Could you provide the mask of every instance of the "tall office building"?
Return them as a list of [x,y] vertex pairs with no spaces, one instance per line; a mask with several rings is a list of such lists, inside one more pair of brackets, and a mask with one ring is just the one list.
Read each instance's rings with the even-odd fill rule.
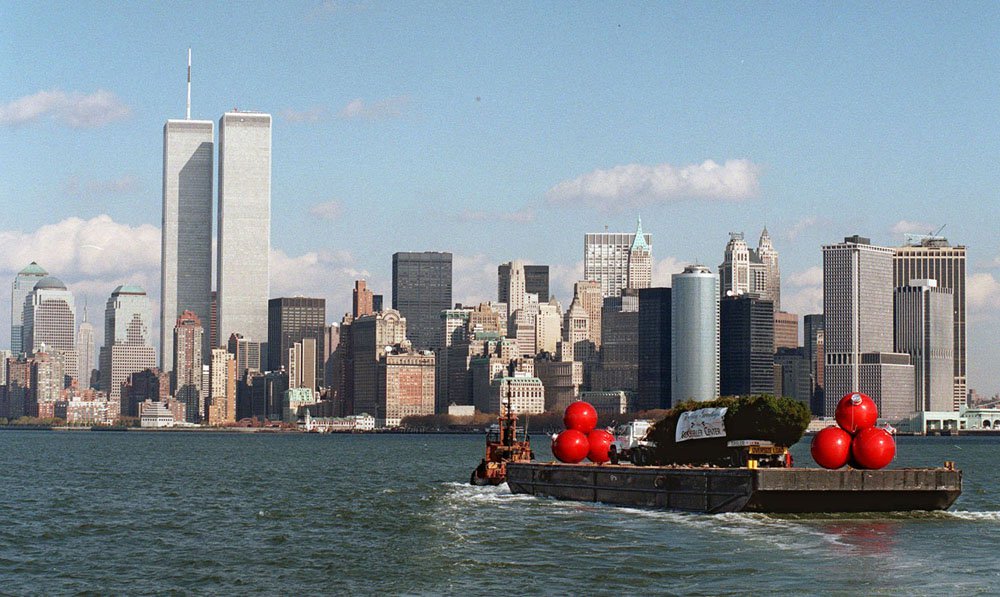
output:
[[88,311],[85,305],[83,320],[78,329],[77,351],[78,363],[79,387],[83,389],[88,389],[91,385],[91,375],[96,365],[96,355],[95,332],[94,327],[88,320]]
[[205,330],[197,314],[192,311],[184,311],[179,315],[173,328],[173,343],[174,349],[172,379],[173,394],[176,400],[184,404],[186,409],[186,421],[198,423],[204,412],[205,397],[202,388],[203,358],[202,353]]
[[574,300],[587,314],[590,323],[588,337],[592,343],[595,351],[600,349],[602,341],[601,323],[603,304],[603,296],[600,283],[593,280],[585,280],[574,283]]
[[719,302],[718,277],[705,266],[693,265],[685,268],[683,272],[672,276],[671,310],[671,396],[674,405],[689,400],[706,401],[718,397],[720,386],[719,351]]
[[107,302],[105,311],[104,342],[100,354],[100,364],[101,390],[105,392],[112,403],[121,405],[121,413],[128,415],[127,404],[121,404],[121,388],[130,375],[156,365],[156,357],[150,331],[151,313],[150,302],[143,288],[133,285],[119,285],[112,293]]
[[[868,393],[877,404],[883,418],[897,419],[913,413],[913,371],[908,355],[893,353],[893,249],[872,245],[869,239],[857,235],[845,238],[843,243],[823,246],[824,310],[824,377],[825,415],[832,416],[841,397],[854,390]],[[898,395],[904,392],[910,396],[904,399]]]
[[966,299],[966,246],[950,246],[946,238],[938,236],[911,236],[909,245],[895,249],[893,283],[896,288],[906,286],[914,279],[935,279],[939,288],[951,290],[953,303],[953,387],[953,410],[958,410],[966,403],[968,390],[966,373],[967,365]]
[[44,277],[39,279],[23,303],[21,351],[30,355],[41,350],[45,346],[45,352],[51,355],[62,355],[65,375],[72,379],[78,379],[78,363],[76,337],[75,306],[72,294],[60,280],[54,277]]
[[235,423],[236,419],[236,364],[233,355],[224,348],[212,349],[210,361],[210,378],[206,412],[208,425],[221,425]]
[[726,396],[761,394],[773,394],[775,390],[774,378],[775,324],[773,305],[769,300],[760,299],[752,295],[723,297],[720,304],[720,393]]
[[452,254],[445,252],[396,252],[392,258],[392,306],[406,321],[407,336],[414,348],[419,350],[440,348],[444,342],[440,320],[441,312],[452,307]]
[[[537,265],[523,264],[524,293],[537,295],[539,303],[546,303],[550,300],[549,289],[549,265]],[[498,265],[498,302],[509,303],[508,298],[512,262]]]
[[[167,324],[161,324],[159,343],[160,369],[170,371],[173,355],[173,331],[168,323],[174,321],[185,311],[194,312],[201,321],[209,321],[212,266],[212,243],[214,122],[205,120],[190,120],[190,108],[186,120],[167,120],[163,129],[160,321]],[[203,339],[202,354],[208,355],[209,339],[206,333]]]
[[671,408],[671,389],[670,384],[671,362],[671,288],[648,288],[639,291],[638,372],[638,394],[635,410]]
[[498,302],[506,304],[507,310],[508,328],[513,324],[512,317],[516,311],[523,310],[527,302],[526,276],[525,265],[520,259],[498,266]]
[[895,288],[895,351],[909,354],[914,367],[915,410],[920,411],[949,411],[953,410],[954,380],[953,298],[951,290],[938,287],[935,280],[911,279],[909,285]]
[[374,312],[373,305],[373,294],[371,290],[367,288],[365,280],[357,280],[352,294],[353,312],[353,317],[356,318],[365,315],[369,315]]
[[[586,233],[584,241],[584,279],[598,282],[603,297],[620,296],[622,289],[648,287],[651,279],[651,262],[652,240],[651,234],[642,232],[640,219],[635,233]],[[631,262],[633,282],[629,283],[630,264]]]
[[[300,374],[298,378],[312,380],[312,390],[317,389],[314,381],[323,379],[323,365],[315,355],[324,353],[324,347],[326,319],[326,302],[324,298],[291,297],[271,299],[268,303],[268,369],[274,371],[282,369],[289,370],[290,350],[295,343],[302,343],[307,338],[315,340],[315,349],[309,361],[313,373],[304,376]],[[300,387],[294,384],[289,387]],[[296,383],[290,379],[290,384]]]
[[719,267],[721,297],[750,294],[772,302],[776,311],[780,309],[780,272],[777,252],[773,247],[769,234],[765,228],[760,237],[757,249],[750,249],[745,241],[743,233],[730,232],[730,239],[725,248],[723,262]]
[[231,334],[227,344],[227,351],[235,357],[237,381],[242,381],[246,376],[248,372],[263,372],[265,363],[261,363],[261,342],[256,341],[242,337],[240,334]]
[[269,114],[246,112],[226,112],[219,123],[218,240],[217,270],[218,314],[217,341],[225,341],[234,331],[250,338],[267,338],[268,329],[271,173],[271,118]]
[[781,348],[795,349],[800,346],[798,338],[798,316],[797,314],[774,310],[773,317],[773,344],[775,351]]
[[619,297],[605,297],[602,312],[602,343],[599,366],[591,383],[591,389],[601,391],[625,391],[633,393],[638,391],[639,370],[639,298],[637,290],[625,289]]
[[825,345],[824,322],[822,314],[808,314],[803,317],[803,345],[810,361],[810,373],[813,399],[811,405],[813,413],[819,415],[823,414],[823,386],[824,360],[823,353]]
[[385,419],[385,405],[378,402],[378,365],[384,354],[386,348],[406,343],[408,322],[397,310],[390,309],[356,319],[351,324],[351,347],[353,358],[353,408],[355,414],[369,413],[379,419]]
[[11,301],[11,352],[16,356],[29,351],[23,348],[22,342],[25,300],[32,291],[39,280],[48,276],[48,272],[34,261],[20,271],[19,271],[12,284]]

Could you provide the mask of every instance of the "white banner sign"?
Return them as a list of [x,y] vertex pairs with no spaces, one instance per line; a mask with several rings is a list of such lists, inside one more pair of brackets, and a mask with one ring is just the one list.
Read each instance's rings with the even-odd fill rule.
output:
[[724,419],[727,408],[705,408],[682,413],[678,420],[676,429],[675,442],[680,442],[688,440],[721,437],[726,437]]

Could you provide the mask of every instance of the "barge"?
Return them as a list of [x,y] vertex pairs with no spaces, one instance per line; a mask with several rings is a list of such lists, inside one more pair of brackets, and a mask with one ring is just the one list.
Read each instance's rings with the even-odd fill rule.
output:
[[955,502],[962,490],[962,472],[949,463],[939,468],[917,468],[862,470],[848,468],[833,470],[809,468],[731,468],[684,466],[635,466],[627,464],[573,464],[526,462],[507,462],[506,480],[512,493],[635,507],[706,513],[747,512],[772,513],[841,513],[945,510]]

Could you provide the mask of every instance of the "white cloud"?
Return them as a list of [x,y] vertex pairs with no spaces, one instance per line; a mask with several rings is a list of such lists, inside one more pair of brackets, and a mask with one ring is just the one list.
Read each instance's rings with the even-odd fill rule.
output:
[[584,262],[582,260],[569,264],[550,264],[549,270],[550,282],[549,288],[550,296],[556,296],[561,303],[564,309],[568,309],[573,297],[574,284],[583,279],[584,271]]
[[802,218],[796,222],[785,231],[784,236],[788,241],[795,241],[801,234],[810,229],[829,224],[829,220],[816,217],[816,215]]
[[369,103],[359,98],[351,101],[340,111],[339,116],[345,119],[379,120],[398,117],[402,116],[404,110],[408,107],[410,100],[408,96],[397,96]]
[[105,90],[98,90],[90,94],[75,91],[69,93],[56,89],[47,91],[40,91],[32,95],[24,96],[0,106],[0,126],[16,127],[48,117],[74,128],[90,128],[103,126],[130,116],[132,110],[114,94]]
[[681,273],[689,262],[685,262],[673,257],[667,257],[662,259],[657,260],[653,266],[652,277],[652,285],[655,287],[672,287],[672,274]]
[[458,215],[458,220],[463,223],[474,222],[498,222],[529,223],[533,221],[535,217],[535,211],[530,208],[524,208],[514,211],[495,211],[473,210],[465,210]]
[[701,199],[715,201],[742,201],[758,194],[760,167],[746,159],[727,160],[722,166],[711,160],[679,167],[666,163],[652,166],[639,164],[623,165],[604,170],[596,170],[573,179],[561,182],[548,191],[547,198],[551,204],[580,204],[606,211],[633,210],[640,207],[690,199]]
[[934,225],[915,221],[900,220],[890,228],[890,232],[895,235],[901,235],[908,233],[929,234],[934,232],[939,227]]
[[342,202],[335,200],[331,200],[326,202],[316,204],[310,207],[309,214],[317,218],[325,220],[335,220],[341,217],[343,209]]
[[967,277],[966,288],[966,293],[968,304],[970,311],[987,311],[1000,309],[1000,284],[992,274],[988,273],[977,273]]
[[823,267],[815,266],[783,278],[785,288],[782,293],[782,310],[801,315],[819,313],[823,313]]
[[[354,256],[348,251],[314,251],[295,256],[290,256],[282,250],[272,247],[270,255],[270,297],[306,296],[310,297],[325,298],[327,302],[327,321],[339,321],[344,312],[350,311],[351,295],[355,280],[372,278],[370,272],[356,266]],[[382,293],[382,288],[374,284],[370,284],[375,293]],[[388,293],[384,293],[389,300]]]
[[280,116],[286,121],[291,123],[312,122],[317,122],[325,118],[327,110],[321,106],[314,106],[305,110],[285,109],[280,112]]
[[476,305],[483,302],[497,299],[497,270],[500,262],[482,253],[471,255],[453,254],[452,262],[453,276],[453,302],[460,303],[464,305]]

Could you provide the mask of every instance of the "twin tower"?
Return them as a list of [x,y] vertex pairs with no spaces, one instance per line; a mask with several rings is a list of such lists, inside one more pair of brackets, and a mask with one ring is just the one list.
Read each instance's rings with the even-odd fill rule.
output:
[[271,115],[262,113],[233,111],[225,113],[219,120],[218,143],[218,189],[216,286],[217,296],[214,310],[212,300],[213,198],[215,143],[213,122],[201,120],[168,120],[164,126],[163,149],[163,200],[162,211],[160,365],[165,372],[173,369],[173,328],[178,316],[186,310],[194,312],[207,332],[203,336],[202,355],[209,355],[213,344],[225,342],[234,331],[252,340],[266,341],[268,328],[271,168]]

